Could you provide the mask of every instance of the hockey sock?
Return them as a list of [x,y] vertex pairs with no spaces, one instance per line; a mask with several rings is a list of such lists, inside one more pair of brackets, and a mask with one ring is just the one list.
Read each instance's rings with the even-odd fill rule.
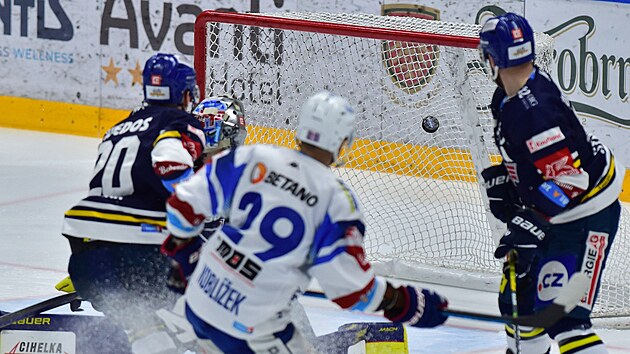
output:
[[577,329],[557,334],[555,339],[558,343],[561,354],[604,354],[608,353],[601,338],[591,329]]

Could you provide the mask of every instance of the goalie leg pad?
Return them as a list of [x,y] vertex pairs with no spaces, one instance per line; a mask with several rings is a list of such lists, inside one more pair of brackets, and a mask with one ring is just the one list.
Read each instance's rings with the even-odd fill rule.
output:
[[379,353],[402,354],[408,354],[408,342],[405,327],[399,323],[352,323],[341,326],[335,334],[348,338],[352,338],[355,343],[349,347],[348,353],[354,353],[375,354]]

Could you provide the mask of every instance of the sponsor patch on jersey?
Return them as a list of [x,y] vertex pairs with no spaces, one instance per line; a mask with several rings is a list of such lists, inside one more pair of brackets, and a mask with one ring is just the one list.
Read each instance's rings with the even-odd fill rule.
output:
[[544,260],[538,274],[536,286],[537,292],[536,304],[540,306],[548,303],[552,301],[558,296],[560,291],[567,283],[571,275],[575,272],[576,258],[573,256],[562,256]]
[[547,179],[554,179],[561,176],[581,174],[580,170],[574,167],[574,161],[569,149],[565,147],[562,149],[535,161],[534,164],[542,173]]
[[587,292],[578,305],[590,311],[593,306],[597,289],[597,284],[602,272],[606,249],[608,245],[608,234],[603,232],[590,231],[587,240],[582,263],[581,272],[587,275],[590,280],[590,284]]
[[155,163],[153,167],[154,171],[158,176],[168,179],[176,178],[175,177],[184,171],[188,170],[190,167],[187,165],[182,163],[170,161],[163,161]]
[[265,177],[267,173],[267,168],[264,164],[259,162],[254,167],[250,175],[250,180],[252,184],[256,184],[264,180]]
[[253,333],[254,329],[254,327],[250,327],[243,324],[237,321],[234,321],[233,323],[233,327],[238,330],[245,333]]
[[510,47],[508,49],[508,58],[511,60],[515,60],[523,58],[528,56],[532,54],[532,46],[531,42],[526,42],[524,43],[516,46]]
[[159,225],[149,224],[144,223],[142,224],[141,225],[141,232],[148,233],[158,233],[162,232],[163,228],[163,227]]
[[569,203],[570,199],[560,187],[553,182],[549,181],[546,181],[539,186],[538,189],[542,194],[554,203],[559,206],[563,208]]
[[550,301],[557,297],[561,288],[565,285],[568,279],[568,273],[566,267],[560,261],[551,261],[544,264],[539,273],[537,283],[537,291],[539,299],[544,302]]
[[533,153],[540,150],[545,148],[565,139],[565,137],[559,127],[554,127],[536,135],[526,141],[526,144],[530,153]]

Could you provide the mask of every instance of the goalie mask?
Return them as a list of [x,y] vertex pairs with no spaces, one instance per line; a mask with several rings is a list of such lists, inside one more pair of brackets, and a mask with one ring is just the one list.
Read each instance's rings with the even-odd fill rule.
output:
[[217,151],[235,147],[243,144],[247,135],[243,104],[239,100],[226,96],[205,98],[192,112],[202,124],[206,139],[206,143],[207,149]]
[[[507,13],[500,16],[491,18],[486,21],[480,32],[480,42],[479,49],[482,60],[490,70],[491,78],[496,81],[498,76],[498,69],[514,67],[533,60],[535,56],[534,49],[534,34],[532,28],[524,17],[513,13]],[[495,65],[490,65],[488,57],[492,57]]]

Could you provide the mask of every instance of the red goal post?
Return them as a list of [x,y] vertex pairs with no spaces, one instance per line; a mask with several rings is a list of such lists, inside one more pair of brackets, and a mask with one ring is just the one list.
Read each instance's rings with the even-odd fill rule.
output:
[[[477,52],[479,25],[445,22],[406,17],[359,14],[297,13],[246,14],[229,12],[203,11],[195,22],[195,67],[202,97],[227,93],[243,100],[248,126],[248,143],[269,143],[294,147],[293,131],[300,106],[309,95],[326,88],[347,98],[357,109],[357,133],[355,145],[344,166],[335,171],[357,191],[367,221],[366,252],[380,274],[398,278],[495,290],[498,285],[501,263],[492,257],[495,241],[502,228],[490,214],[478,177],[481,170],[499,159],[492,137],[493,121],[488,107],[495,84],[489,79]],[[602,284],[602,292],[594,312],[601,316],[630,316],[630,277],[625,271],[630,265],[622,250],[630,250],[628,218],[624,217]],[[549,72],[553,61],[553,40],[545,34],[536,33],[536,64]],[[430,133],[422,129],[422,121],[429,116],[440,122],[437,132]]]

